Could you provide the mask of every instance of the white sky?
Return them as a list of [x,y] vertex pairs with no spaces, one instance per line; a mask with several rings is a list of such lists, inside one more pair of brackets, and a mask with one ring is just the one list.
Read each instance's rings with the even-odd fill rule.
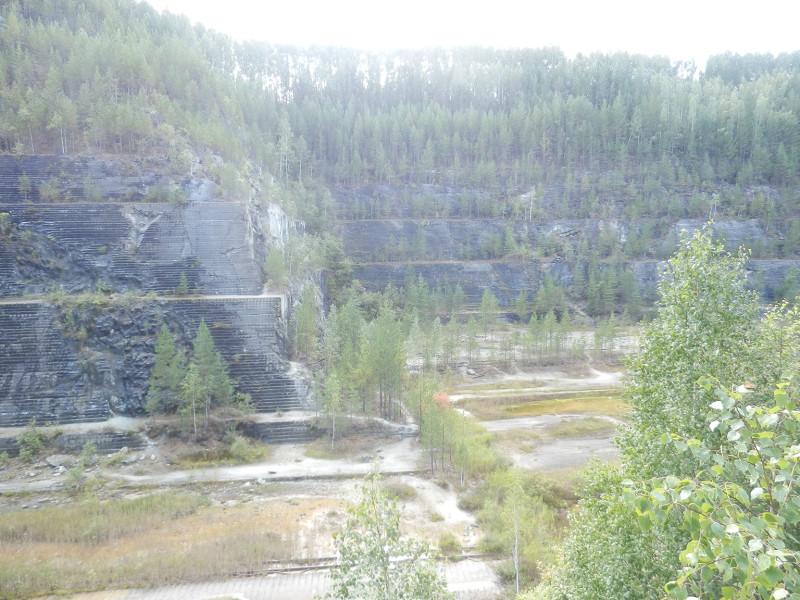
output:
[[240,40],[253,39],[304,46],[317,45],[348,46],[372,51],[441,46],[481,45],[500,48],[558,46],[569,56],[581,53],[622,51],[652,55],[668,55],[672,61],[694,59],[701,67],[709,55],[728,51],[740,54],[763,52],[775,54],[800,50],[800,0],[491,0],[478,3],[473,0],[407,0],[392,3],[369,0],[145,0],[160,11],[166,9]]

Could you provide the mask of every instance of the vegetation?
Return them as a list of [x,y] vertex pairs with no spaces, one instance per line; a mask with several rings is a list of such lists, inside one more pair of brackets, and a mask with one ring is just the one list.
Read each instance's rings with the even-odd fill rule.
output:
[[35,419],[32,419],[27,428],[17,436],[17,443],[19,447],[19,456],[22,461],[30,462],[44,447],[44,443],[40,431],[36,429]]
[[[589,471],[583,497],[563,548],[563,563],[537,591],[538,597],[564,598],[632,597],[649,598],[725,597],[732,598],[788,597],[796,583],[796,508],[784,503],[793,480],[794,430],[793,402],[782,374],[797,371],[796,337],[799,326],[796,310],[776,309],[760,320],[754,296],[743,288],[744,257],[727,254],[703,231],[686,240],[669,264],[669,274],[660,285],[661,305],[658,316],[644,333],[638,354],[631,359],[627,396],[632,405],[631,424],[620,440],[621,466],[598,466]],[[740,405],[733,389],[744,384],[754,390],[747,395],[747,407]],[[717,413],[709,428],[706,405]],[[761,498],[769,488],[777,494],[769,501]],[[769,390],[777,384],[780,390],[774,400]]]
[[798,494],[798,436],[800,432],[800,413],[790,382],[780,382],[775,391],[773,403],[763,407],[749,405],[746,393],[731,392],[715,381],[702,384],[705,389],[714,389],[718,399],[710,405],[718,415],[708,429],[724,435],[731,444],[719,448],[708,441],[671,436],[672,448],[702,462],[704,467],[693,478],[683,479],[671,476],[647,482],[653,488],[628,497],[636,508],[641,528],[646,531],[654,524],[660,526],[671,514],[682,521],[681,529],[691,537],[680,557],[681,567],[664,587],[670,597],[684,599],[691,595],[699,597],[786,599],[800,592],[800,547],[796,535],[800,521],[800,498]]
[[156,358],[150,377],[146,408],[151,415],[162,413],[178,413],[191,425],[195,441],[198,434],[197,426],[198,412],[202,416],[204,429],[208,426],[209,412],[212,407],[233,404],[236,400],[233,384],[228,374],[227,365],[221,355],[215,348],[213,339],[203,318],[201,319],[193,344],[193,350],[191,358],[188,362],[182,349],[177,348],[171,333],[165,324],[161,326],[155,350]]
[[[631,426],[620,439],[621,465],[592,467],[559,562],[535,593],[550,598],[641,598],[705,596],[786,598],[797,594],[797,518],[794,492],[796,423],[790,379],[798,365],[798,315],[785,307],[763,317],[743,275],[748,257],[796,258],[800,250],[800,93],[800,54],[715,56],[700,75],[692,65],[624,53],[567,58],[560,50],[431,49],[376,55],[347,49],[283,47],[231,39],[133,0],[13,0],[0,6],[0,152],[16,154],[108,154],[159,157],[167,177],[146,198],[182,204],[186,199],[173,181],[201,169],[228,197],[279,203],[315,235],[292,235],[283,249],[269,248],[264,265],[265,278],[278,289],[291,289],[312,270],[324,270],[325,290],[306,283],[293,310],[291,339],[296,357],[320,366],[321,408],[330,432],[323,451],[333,455],[347,415],[355,412],[395,420],[415,416],[433,474],[454,473],[462,490],[476,485],[486,547],[510,555],[516,591],[536,580],[546,547],[535,540],[558,537],[560,505],[547,500],[541,486],[510,469],[482,429],[452,408],[443,380],[465,355],[470,364],[525,364],[618,359],[618,329],[649,314],[636,282],[635,261],[673,256],[658,291],[657,313],[627,366]],[[333,220],[403,217],[415,218],[411,234],[371,250],[369,258],[385,261],[486,260],[543,264],[567,263],[572,280],[544,275],[536,289],[520,291],[512,307],[502,307],[488,285],[470,306],[460,284],[429,284],[410,264],[404,282],[373,295],[353,282],[343,243],[325,230]],[[338,543],[344,566],[334,575],[338,593],[358,594],[364,577],[392,597],[398,589],[392,576],[414,569],[405,585],[418,597],[442,597],[442,588],[426,560],[389,562],[397,553],[429,559],[431,549],[400,543],[395,506],[370,482]],[[233,403],[235,389],[204,321],[200,323],[188,357],[164,326],[159,334],[147,397],[148,413],[179,413],[196,440],[213,407]],[[3,562],[0,571],[15,595],[48,591],[59,580],[75,587],[129,583],[111,568],[78,575]],[[758,219],[766,234],[749,242],[752,253],[730,254],[708,229],[681,241],[673,230],[676,219]],[[547,398],[523,391],[481,409],[486,417],[531,415],[550,408],[582,410],[598,397]],[[90,179],[77,188],[58,173],[36,182],[23,172],[15,183],[25,201],[69,202],[75,188],[96,201],[99,191]],[[492,220],[479,238],[459,240],[456,258],[431,248],[426,219]],[[537,220],[566,217],[598,221],[595,244],[535,228]],[[44,444],[33,423],[18,439],[22,460],[33,460]],[[72,305],[108,305],[110,288],[100,281],[94,292],[71,298]],[[239,461],[256,456],[258,450],[232,432],[226,452]],[[799,288],[798,273],[789,269],[774,295],[792,302]],[[3,240],[31,242],[4,211],[0,227]],[[91,335],[67,306],[62,325],[78,341]],[[574,335],[576,311],[598,325],[591,335]],[[502,308],[519,327],[497,327]],[[54,286],[50,299],[65,306],[65,292]],[[606,397],[600,406],[605,413],[623,409]],[[183,273],[174,292],[191,291]],[[109,528],[89,519],[88,534]],[[388,534],[392,546],[376,542],[375,535]],[[717,412],[709,428],[705,406]],[[69,480],[81,492],[79,470]],[[168,577],[154,568],[154,582]]]
[[[206,493],[181,492],[144,494],[135,499],[100,501],[92,497],[82,497],[65,506],[13,511],[0,524],[0,584],[6,597],[14,600],[62,591],[124,588],[140,586],[157,586],[227,577],[243,572],[263,569],[271,560],[285,560],[293,555],[295,544],[287,522],[269,522],[255,507],[211,507]],[[282,500],[280,509],[290,523],[297,518],[297,513]],[[217,525],[223,518],[226,526],[222,529]]]
[[380,487],[377,477],[370,477],[361,488],[361,500],[359,505],[348,508],[348,520],[343,531],[337,535],[334,542],[338,560],[336,565],[331,571],[332,586],[326,597],[332,600],[351,597],[392,599],[411,598],[423,600],[449,598],[444,582],[438,574],[435,565],[436,553],[429,543],[401,539],[399,512],[395,504]]

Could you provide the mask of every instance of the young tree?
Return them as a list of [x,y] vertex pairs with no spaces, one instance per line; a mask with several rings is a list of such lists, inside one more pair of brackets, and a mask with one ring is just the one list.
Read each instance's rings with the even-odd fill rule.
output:
[[293,317],[294,325],[295,350],[297,354],[303,356],[312,361],[316,358],[318,344],[317,329],[317,309],[316,288],[312,285],[308,285],[303,289],[302,299],[297,308]]
[[500,313],[499,305],[497,299],[489,288],[485,288],[483,293],[479,312],[481,327],[486,338],[493,330]]
[[341,387],[337,373],[334,370],[328,377],[325,383],[323,410],[324,414],[330,419],[330,438],[331,448],[333,448],[336,440],[337,426],[337,419],[344,413],[345,405]]
[[710,393],[696,382],[702,377],[712,375],[728,388],[742,383],[755,363],[757,345],[755,341],[758,307],[755,296],[746,290],[744,275],[745,254],[731,255],[713,241],[709,227],[685,239],[681,247],[670,260],[659,287],[660,303],[658,315],[641,337],[638,353],[628,361],[629,373],[625,394],[631,405],[630,425],[619,438],[622,468],[591,471],[587,477],[587,489],[564,547],[564,567],[561,573],[561,597],[580,600],[603,598],[661,598],[663,586],[680,566],[678,556],[689,540],[677,519],[666,519],[643,532],[635,511],[627,501],[621,483],[625,479],[640,481],[661,476],[692,477],[704,466],[701,458],[690,453],[678,453],[658,442],[665,434],[696,438],[717,449],[723,440],[706,426],[704,416]]
[[227,370],[227,366],[223,358],[215,348],[210,332],[202,318],[193,343],[193,354],[188,371],[182,382],[182,402],[180,410],[184,414],[191,414],[195,438],[197,437],[197,411],[202,411],[204,415],[204,426],[207,426],[209,410],[212,406],[230,403],[234,400],[234,389]]
[[395,400],[399,397],[405,380],[405,353],[403,349],[403,337],[401,327],[396,321],[390,307],[382,305],[378,317],[367,326],[360,359],[361,374],[368,388],[378,395],[378,407],[380,416],[387,419],[395,418],[396,414]]
[[478,328],[478,324],[473,315],[471,315],[466,323],[465,332],[465,339],[467,355],[470,362],[475,358],[475,354],[478,349],[478,342],[477,338]]
[[708,393],[696,383],[703,376],[716,376],[726,386],[738,385],[746,379],[756,354],[753,344],[758,323],[759,307],[756,295],[746,289],[745,266],[747,256],[744,250],[733,256],[713,240],[710,226],[689,237],[684,237],[682,245],[669,262],[659,285],[659,313],[642,336],[638,352],[627,361],[629,375],[625,394],[631,406],[631,425],[621,437],[621,447],[633,475],[643,478],[669,474],[692,474],[698,469],[695,463],[662,447],[658,442],[662,435],[672,433],[702,439],[710,437],[704,419]]
[[524,323],[526,318],[528,314],[528,303],[527,296],[524,290],[521,289],[516,299],[514,307],[515,307],[515,312],[518,318],[520,323]]
[[271,285],[278,289],[284,289],[288,278],[288,271],[284,257],[280,250],[272,246],[267,253],[264,265],[264,270],[268,285]]
[[145,408],[150,415],[173,412],[178,408],[181,392],[181,384],[187,372],[186,356],[183,350],[176,348],[172,334],[166,325],[162,325],[155,348],[155,363],[151,371]]
[[738,393],[719,387],[717,382],[706,381],[702,387],[715,390],[717,399],[709,406],[716,412],[708,428],[724,436],[731,444],[718,449],[707,441],[672,435],[667,447],[701,462],[705,468],[690,478],[669,476],[646,482],[644,489],[633,487],[627,498],[635,506],[641,527],[646,530],[662,524],[670,513],[677,513],[683,530],[690,538],[680,555],[681,568],[676,570],[664,589],[671,598],[731,598],[777,600],[796,597],[800,592],[800,542],[797,537],[800,521],[800,412],[795,391],[788,382],[778,383],[770,407],[752,406],[746,392]]
[[361,500],[359,505],[348,509],[349,518],[343,531],[336,536],[334,543],[338,559],[337,564],[331,571],[332,586],[326,597],[329,600],[339,600],[345,598],[356,598],[380,600],[444,600],[451,597],[446,590],[445,583],[437,571],[435,561],[437,552],[426,542],[401,539],[400,526],[400,514],[395,501],[390,499],[380,486],[379,476],[370,476],[361,488]]

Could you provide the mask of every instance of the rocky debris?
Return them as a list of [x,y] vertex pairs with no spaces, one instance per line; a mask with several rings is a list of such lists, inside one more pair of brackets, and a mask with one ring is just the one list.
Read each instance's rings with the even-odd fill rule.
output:
[[73,456],[61,454],[52,455],[45,458],[46,464],[51,467],[56,469],[62,467],[68,468],[74,466],[76,462]]

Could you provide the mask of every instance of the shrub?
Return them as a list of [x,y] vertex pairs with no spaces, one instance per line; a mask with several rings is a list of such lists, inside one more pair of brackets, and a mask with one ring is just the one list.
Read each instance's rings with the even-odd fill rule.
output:
[[403,501],[413,498],[417,495],[417,490],[409,484],[397,482],[391,483],[387,482],[383,484],[383,490],[389,499],[395,499]]
[[459,554],[463,551],[461,545],[456,538],[451,532],[444,532],[439,538],[438,544],[441,553],[447,556],[455,554]]
[[35,419],[32,419],[28,427],[17,438],[17,442],[19,446],[19,456],[22,461],[30,462],[37,453],[41,451],[44,446],[41,434],[35,427]]

